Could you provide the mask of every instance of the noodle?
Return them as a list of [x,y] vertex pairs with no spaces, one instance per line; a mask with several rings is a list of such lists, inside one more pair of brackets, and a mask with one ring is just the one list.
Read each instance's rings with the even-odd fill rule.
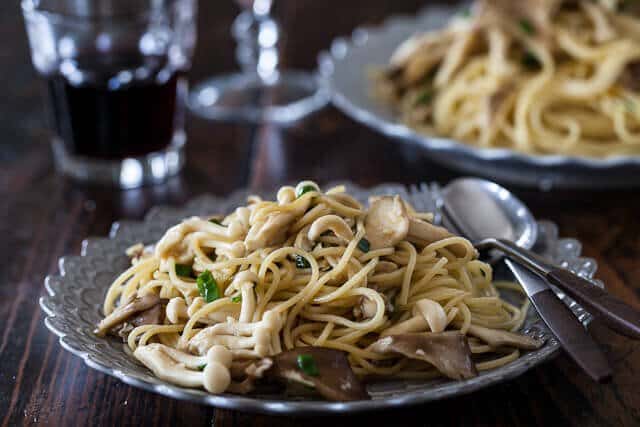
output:
[[[157,367],[138,352],[154,342],[165,346],[163,363],[176,357],[176,364],[166,364],[164,370],[187,369],[217,346],[223,346],[232,354],[232,364],[239,360],[255,360],[301,346],[318,346],[345,351],[353,371],[360,376],[426,378],[436,376],[432,365],[373,350],[371,344],[392,331],[440,333],[445,329],[466,334],[472,325],[505,331],[516,331],[522,326],[529,304],[517,308],[500,298],[498,288],[520,290],[516,285],[502,282],[493,283],[491,267],[477,259],[477,254],[471,243],[430,224],[431,214],[417,213],[399,197],[373,198],[368,211],[339,187],[323,193],[313,182],[302,182],[297,188],[283,187],[278,193],[278,201],[270,202],[251,196],[248,206],[240,207],[220,221],[192,217],[169,229],[152,250],[138,245],[129,250],[133,265],[116,279],[107,292],[104,304],[105,322],[127,308],[133,299],[150,301],[141,313],[148,313],[156,295],[163,315],[149,322],[140,324],[125,319],[108,326],[111,332],[118,328],[136,357],[156,371]],[[520,353],[512,347],[496,347],[473,337],[472,351],[485,357],[478,364],[478,369],[492,369],[513,361]],[[378,223],[379,215],[391,215],[390,206],[401,209],[400,219],[412,223],[391,240],[390,217]],[[431,241],[414,230],[422,227],[431,232],[447,233]],[[167,375],[165,379],[182,384],[177,375]],[[300,188],[309,190],[300,196]]]

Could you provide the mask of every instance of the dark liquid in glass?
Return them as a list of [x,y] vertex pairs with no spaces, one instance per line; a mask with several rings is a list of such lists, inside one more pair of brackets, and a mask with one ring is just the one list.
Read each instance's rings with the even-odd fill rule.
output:
[[[136,157],[166,148],[173,138],[177,107],[177,88],[179,77],[178,73],[169,74],[165,71],[160,73],[157,66],[147,57],[144,64],[133,64],[137,59],[111,57],[81,63],[80,70],[88,70],[86,79],[80,84],[74,84],[62,74],[48,76],[47,80],[51,101],[54,128],[69,152],[76,155],[106,159],[121,159],[127,157]],[[129,72],[123,80],[121,70],[133,70],[142,69],[144,78],[136,78],[134,72]]]

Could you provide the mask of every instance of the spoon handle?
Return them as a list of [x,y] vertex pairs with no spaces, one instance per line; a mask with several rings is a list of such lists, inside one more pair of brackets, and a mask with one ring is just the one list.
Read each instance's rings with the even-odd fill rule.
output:
[[636,339],[640,339],[640,313],[619,299],[592,284],[583,278],[563,268],[553,267],[546,275],[547,279],[552,283],[559,287],[574,299],[582,304],[587,311],[599,317],[609,328],[630,338]]

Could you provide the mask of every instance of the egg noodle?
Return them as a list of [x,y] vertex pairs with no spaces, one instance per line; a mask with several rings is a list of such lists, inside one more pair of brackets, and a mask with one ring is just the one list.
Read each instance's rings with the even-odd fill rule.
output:
[[598,157],[640,154],[640,20],[635,15],[637,2],[609,0],[521,0],[477,0],[471,9],[460,12],[443,29],[413,36],[398,47],[384,72],[374,72],[374,94],[397,108],[401,120],[422,133],[448,137],[479,147],[508,148],[530,154],[559,154]]
[[[169,229],[153,247],[133,246],[128,252],[134,264],[113,282],[104,299],[105,328],[110,328],[132,313],[118,317],[119,311],[128,311],[134,299],[143,304],[145,298],[159,298],[160,315],[150,322],[137,323],[129,318],[119,331],[136,357],[163,379],[184,386],[199,386],[216,393],[229,389],[229,371],[237,361],[255,360],[297,347],[318,346],[345,351],[354,373],[360,377],[429,378],[440,374],[430,363],[372,350],[370,345],[383,336],[399,333],[458,331],[469,336],[468,344],[478,370],[497,368],[519,357],[520,351],[513,346],[482,340],[484,330],[515,331],[521,328],[529,305],[515,306],[502,299],[497,288],[519,289],[515,284],[493,282],[491,266],[477,259],[477,252],[469,241],[431,224],[432,214],[416,212],[406,201],[391,196],[372,198],[368,210],[338,186],[323,193],[314,182],[306,181],[295,187],[282,187],[277,194],[277,201],[265,201],[256,196],[249,197],[247,206],[239,207],[227,216],[210,218],[192,217]],[[218,383],[212,385],[201,378],[203,364],[216,365],[218,370],[204,369]],[[211,348],[217,349],[217,356],[211,356]]]

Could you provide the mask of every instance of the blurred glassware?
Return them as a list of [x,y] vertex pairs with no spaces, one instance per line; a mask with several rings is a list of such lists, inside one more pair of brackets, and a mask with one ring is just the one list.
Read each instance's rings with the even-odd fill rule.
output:
[[178,172],[184,164],[184,110],[187,92],[185,73],[189,68],[196,35],[195,26],[196,0],[21,0],[34,67],[47,81],[52,122],[55,133],[53,148],[55,165],[63,173],[81,181],[111,184],[123,188],[130,188],[153,182],[161,182]]
[[196,85],[189,96],[189,106],[193,112],[206,119],[258,122],[273,122],[283,124],[295,121],[320,108],[329,101],[324,91],[320,90],[316,74],[294,70],[279,70],[278,42],[281,34],[280,27],[271,15],[273,0],[236,0],[244,10],[235,20],[232,27],[232,34],[237,43],[236,58],[241,68],[241,72],[212,77]]

